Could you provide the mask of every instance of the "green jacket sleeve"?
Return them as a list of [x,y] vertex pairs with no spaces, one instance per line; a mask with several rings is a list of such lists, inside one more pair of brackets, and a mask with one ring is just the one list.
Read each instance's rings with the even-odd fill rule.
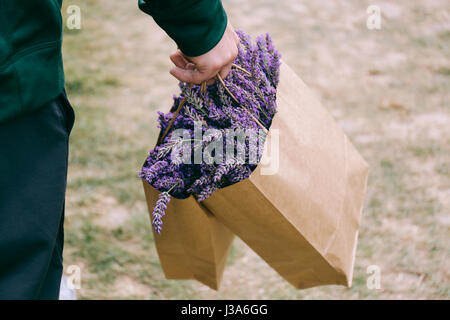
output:
[[215,46],[221,40],[227,24],[227,17],[222,5],[221,0],[139,0],[139,8],[146,13],[152,16],[155,21],[177,44],[179,48],[185,55],[193,57],[201,55],[207,52]]

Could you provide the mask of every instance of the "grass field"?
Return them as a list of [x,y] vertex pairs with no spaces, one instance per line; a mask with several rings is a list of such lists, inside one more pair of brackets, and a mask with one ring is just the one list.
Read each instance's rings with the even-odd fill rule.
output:
[[[137,9],[137,1],[65,0],[63,18],[68,5],[75,4],[81,8],[81,30],[64,30],[64,55],[68,95],[76,111],[77,120],[72,135],[67,200],[65,265],[80,265],[82,273],[82,288],[77,292],[80,299],[293,299],[424,298],[450,298],[449,228],[450,224],[450,62],[450,17],[447,0],[373,2],[367,1],[223,0],[234,27],[254,35],[270,32],[284,59],[317,94],[371,166],[367,199],[363,214],[352,289],[330,286],[298,291],[292,288],[240,240],[234,242],[220,291],[213,291],[194,281],[169,281],[164,278],[154,246],[142,188],[137,173],[157,135],[155,110],[169,110],[173,93],[177,92],[177,81],[167,73],[171,65],[168,56],[176,47],[151,19]],[[381,30],[368,30],[366,8],[372,4],[379,4],[382,16]],[[371,290],[366,287],[367,269],[372,264],[381,268],[381,289]]]

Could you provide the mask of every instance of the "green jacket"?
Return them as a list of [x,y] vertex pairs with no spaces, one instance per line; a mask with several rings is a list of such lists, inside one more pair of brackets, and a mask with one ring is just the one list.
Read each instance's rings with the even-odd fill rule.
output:
[[[55,98],[61,93],[64,87],[64,75],[61,50],[62,38],[62,22],[61,10],[62,0],[0,0],[0,124],[26,112],[39,108]],[[227,19],[220,0],[139,0],[139,8],[152,16],[155,20],[177,44],[180,49],[188,56],[198,56],[210,50],[221,38],[226,27]]]

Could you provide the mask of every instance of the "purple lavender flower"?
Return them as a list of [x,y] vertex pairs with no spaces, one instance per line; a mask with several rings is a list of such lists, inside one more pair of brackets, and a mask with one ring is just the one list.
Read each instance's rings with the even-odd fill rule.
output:
[[[257,165],[248,162],[249,140],[239,147],[234,153],[245,154],[246,163],[218,163],[206,162],[187,164],[172,159],[172,151],[176,151],[181,142],[170,134],[177,129],[186,129],[190,137],[193,154],[201,147],[201,155],[209,144],[221,138],[226,141],[226,129],[244,130],[249,129],[260,129],[260,123],[268,129],[276,112],[276,89],[279,79],[280,56],[273,46],[272,40],[268,34],[257,37],[254,43],[243,31],[237,31],[241,44],[238,48],[238,55],[234,62],[241,68],[233,68],[224,80],[227,90],[218,81],[203,91],[199,85],[191,86],[185,83],[179,83],[181,94],[174,96],[172,109],[167,113],[158,112],[158,126],[164,132],[183,99],[186,99],[183,107],[175,118],[169,131],[161,143],[150,152],[146,162],[139,174],[140,178],[146,181],[156,189],[162,192],[155,206],[152,223],[157,233],[161,231],[162,219],[171,196],[181,199],[196,195],[199,201],[205,200],[219,188],[223,188],[248,178]],[[194,136],[194,126],[197,121],[202,122],[202,142],[198,142]],[[221,134],[206,134],[208,129],[218,129]]]
[[223,164],[219,164],[214,174],[213,179],[214,183],[219,184],[224,175],[227,175],[231,170],[237,166],[235,163],[225,163]]
[[199,202],[204,200],[211,196],[217,189],[217,186],[214,184],[210,184],[205,186],[204,187],[201,192],[200,192],[198,196],[198,200]]
[[156,203],[155,207],[153,211],[153,219],[152,224],[156,233],[160,234],[162,227],[163,221],[162,223],[162,218],[165,214],[166,209],[168,204],[170,200],[170,196],[168,192],[162,192],[159,196],[159,198]]

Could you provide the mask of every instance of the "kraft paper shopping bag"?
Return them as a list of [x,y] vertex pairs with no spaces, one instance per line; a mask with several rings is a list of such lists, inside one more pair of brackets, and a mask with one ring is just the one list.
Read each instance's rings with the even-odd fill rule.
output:
[[[192,196],[187,199],[181,200],[173,198],[169,203],[163,220],[164,226],[161,234],[154,233],[154,239],[156,247],[164,273],[167,279],[195,279],[215,290],[219,287],[228,254],[234,235],[223,225],[206,209],[201,207]],[[160,192],[143,180],[145,194],[150,215]]]
[[263,156],[262,163],[269,163],[265,167],[261,163],[248,179],[217,191],[202,203],[214,216],[240,238],[284,278],[297,288],[307,288],[320,285],[335,284],[351,286],[357,240],[368,175],[368,166],[328,111],[319,102],[313,93],[284,62],[280,70],[280,82],[277,91],[278,112],[275,116],[270,129],[266,148],[271,145],[270,140],[278,135],[279,145],[275,143],[272,151]]

